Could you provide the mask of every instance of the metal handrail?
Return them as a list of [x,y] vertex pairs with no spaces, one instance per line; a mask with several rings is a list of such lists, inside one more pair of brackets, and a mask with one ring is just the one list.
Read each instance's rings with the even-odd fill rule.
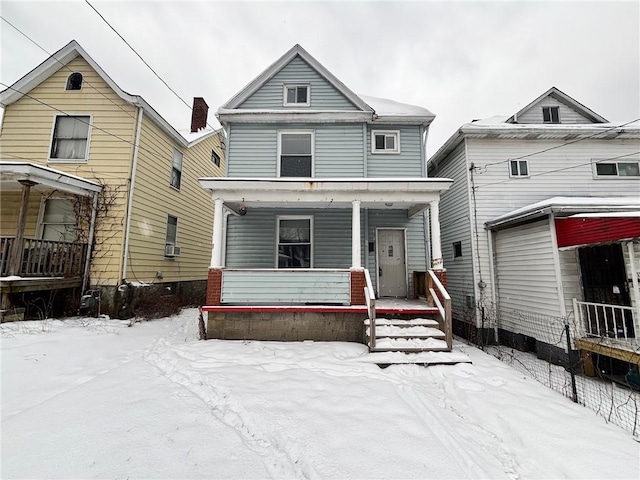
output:
[[428,278],[427,288],[428,296],[432,303],[438,308],[445,330],[445,337],[448,349],[451,350],[453,341],[452,326],[451,303],[451,298],[433,270],[427,270]]

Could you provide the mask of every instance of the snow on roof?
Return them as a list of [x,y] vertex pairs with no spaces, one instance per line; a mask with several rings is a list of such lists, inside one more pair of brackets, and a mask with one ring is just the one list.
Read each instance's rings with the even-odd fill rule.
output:
[[589,213],[581,213],[569,216],[572,218],[584,218],[595,217],[599,218],[606,217],[618,217],[631,218],[631,217],[635,218],[640,217],[640,211],[626,211],[622,212],[611,212]]
[[192,143],[218,131],[213,128],[207,127],[192,133],[190,129],[181,129],[177,130],[180,135],[186,139],[188,143]]
[[499,216],[485,224],[489,228],[507,224],[512,222],[529,218],[534,218],[554,212],[568,212],[587,213],[600,212],[607,213],[628,211],[634,214],[640,207],[640,195],[632,197],[552,197],[517,209],[503,215]]
[[359,95],[360,98],[366,102],[369,106],[373,108],[378,115],[385,116],[427,116],[432,117],[435,115],[427,109],[423,107],[397,102],[392,100],[364,95]]
[[461,130],[465,133],[473,133],[473,128],[486,128],[510,130],[516,131],[519,130],[529,130],[533,129],[540,130],[558,131],[567,130],[604,130],[618,128],[623,128],[631,130],[640,130],[640,120],[636,120],[632,122],[585,124],[572,124],[532,123],[527,124],[521,123],[516,124],[505,122],[510,117],[502,116],[494,116],[486,119],[477,120],[462,125]]

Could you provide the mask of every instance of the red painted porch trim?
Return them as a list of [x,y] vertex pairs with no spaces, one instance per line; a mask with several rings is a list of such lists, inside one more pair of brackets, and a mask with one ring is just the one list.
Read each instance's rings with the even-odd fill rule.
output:
[[[338,306],[320,305],[277,306],[273,305],[263,306],[240,306],[225,305],[225,306],[212,305],[202,307],[202,311],[207,312],[266,312],[271,313],[286,312],[293,313],[298,312],[321,313],[362,313],[367,314],[367,309],[365,305]],[[396,314],[419,315],[423,314],[438,313],[438,309],[433,307],[426,306],[422,308],[409,307],[409,308],[398,307],[376,308],[376,314]]]
[[562,247],[593,244],[598,243],[622,240],[636,237],[640,237],[640,217],[574,217],[572,218],[559,218],[555,220],[557,241],[558,247]]

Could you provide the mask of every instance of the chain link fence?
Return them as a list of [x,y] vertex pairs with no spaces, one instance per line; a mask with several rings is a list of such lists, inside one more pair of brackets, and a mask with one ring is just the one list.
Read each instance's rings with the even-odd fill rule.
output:
[[[498,318],[497,345],[476,341],[483,350],[572,400],[592,410],[609,422],[617,425],[634,435],[640,435],[640,377],[638,373],[637,356],[640,352],[640,343],[636,338],[623,339],[588,337],[590,353],[584,356],[576,346],[576,339],[585,340],[584,335],[572,315],[562,318],[542,315],[519,310],[498,309],[494,318]],[[601,353],[614,351],[617,358]]]

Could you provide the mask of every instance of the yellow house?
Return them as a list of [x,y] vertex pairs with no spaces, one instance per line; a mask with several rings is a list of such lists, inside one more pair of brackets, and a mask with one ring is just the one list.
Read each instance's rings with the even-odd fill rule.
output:
[[211,253],[211,238],[201,232],[212,232],[213,204],[196,180],[201,177],[222,176],[225,168],[224,133],[207,126],[206,118],[208,107],[202,98],[195,98],[190,132],[181,133],[160,116],[143,98],[124,92],[74,40],[61,49],[0,94],[4,115],[0,136],[0,268],[3,317],[7,319],[24,308],[28,316],[49,314],[64,307],[68,311],[78,310],[81,295],[89,290],[100,293],[101,311],[120,317],[130,316],[139,298],[149,295],[167,297],[182,304],[192,303],[204,298],[208,266]]

